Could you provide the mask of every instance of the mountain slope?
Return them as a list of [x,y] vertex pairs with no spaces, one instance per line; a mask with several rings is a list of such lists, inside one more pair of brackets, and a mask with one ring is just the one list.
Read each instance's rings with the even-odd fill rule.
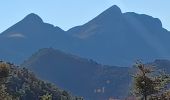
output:
[[[42,78],[47,79],[57,84],[61,87],[73,92],[74,94],[81,95],[87,99],[92,100],[104,100],[109,98],[110,97],[121,98],[125,97],[128,93],[128,89],[130,85],[129,83],[130,81],[129,68],[112,66],[104,66],[97,63],[92,60],[83,59],[73,55],[67,54],[57,50],[55,50],[51,48],[47,48],[45,49],[41,49],[21,65],[26,66],[31,69],[38,74],[38,76]],[[104,93],[101,93],[103,89]],[[128,83],[126,84],[123,83]],[[124,91],[121,90],[123,89]]]
[[[151,61],[157,58],[170,58],[170,56],[168,52],[170,50],[170,46],[168,45],[170,37],[170,32],[163,28],[160,20],[147,15],[141,14],[137,14],[132,12],[122,13],[120,9],[116,6],[112,6],[112,7],[108,9],[98,16],[84,25],[75,27],[69,30],[68,31],[69,34],[80,39],[81,42],[77,42],[77,48],[81,48],[80,49],[74,51],[78,52],[84,56],[84,57],[88,57],[90,55],[91,58],[97,60],[97,61],[105,64],[118,65],[128,65],[132,63],[130,62],[136,59],[142,59],[146,61]],[[90,51],[87,54],[86,51]]]
[[[131,79],[131,75],[133,74],[133,70],[132,68],[124,67],[111,66],[101,65],[91,60],[84,59],[70,54],[67,54],[58,50],[57,50],[50,48],[46,48],[40,50],[27,60],[21,65],[26,66],[27,66],[27,68],[31,69],[38,74],[38,76],[47,80],[49,80],[57,84],[61,87],[73,92],[75,94],[81,95],[87,99],[92,100],[104,100],[110,98],[108,97],[122,98],[126,97],[130,92],[130,88],[132,88]],[[162,70],[165,70],[166,73],[170,73],[170,61],[168,60],[159,59],[152,62],[146,64],[157,66],[155,67]],[[104,89],[104,93],[102,92]]]
[[70,42],[68,37],[63,30],[50,24],[46,23],[44,23],[42,19],[37,15],[32,13],[27,16],[22,20],[11,27],[5,31],[1,34],[0,35],[0,46],[1,44],[0,51],[1,51],[0,54],[3,59],[17,63],[21,63],[21,62],[32,54],[32,53],[41,48],[54,46],[52,45],[56,44],[60,49],[64,48],[63,45],[67,44]]

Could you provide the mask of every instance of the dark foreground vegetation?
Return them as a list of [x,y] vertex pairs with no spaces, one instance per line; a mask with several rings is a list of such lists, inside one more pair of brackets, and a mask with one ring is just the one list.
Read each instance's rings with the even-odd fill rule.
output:
[[36,77],[32,72],[25,68],[21,68],[10,63],[1,61],[0,64],[0,100],[83,100],[83,98],[79,97],[72,96],[71,94],[66,91],[62,90],[58,88],[54,85],[50,83],[43,81],[37,78]]
[[137,62],[135,73],[136,71],[136,73],[133,77],[134,82],[133,83],[134,86],[132,91],[133,95],[135,98],[135,100],[170,100],[170,89],[169,91],[170,84],[169,86],[170,80],[170,75],[165,73],[163,70],[158,69],[155,67],[151,65],[147,65],[140,63],[142,62]]
[[[83,100],[83,98],[81,97],[77,97],[72,95],[68,92],[59,88],[52,84],[41,80],[36,77],[32,72],[27,69],[23,67],[15,66],[15,65],[8,62],[6,62],[0,61],[0,100]],[[133,86],[131,95],[125,100],[170,100],[170,84],[169,86],[170,80],[170,75],[165,73],[164,71],[157,68],[149,64],[144,64],[140,62],[136,62],[136,66],[134,69],[135,74],[132,76],[133,80]],[[111,100],[115,100],[113,99],[108,99]]]

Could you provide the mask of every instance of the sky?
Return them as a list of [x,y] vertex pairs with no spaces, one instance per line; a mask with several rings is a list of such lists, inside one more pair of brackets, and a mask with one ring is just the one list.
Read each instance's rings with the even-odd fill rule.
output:
[[142,14],[146,14],[160,19],[163,23],[163,27],[169,30],[170,30],[170,4],[170,0],[1,0],[0,3],[0,32],[2,32],[8,28],[24,18],[27,14],[34,13],[38,15],[42,18],[44,22],[52,24],[61,28],[65,30],[67,30],[75,26],[81,25],[86,23],[113,5],[117,5],[121,8],[122,12],[134,12]]

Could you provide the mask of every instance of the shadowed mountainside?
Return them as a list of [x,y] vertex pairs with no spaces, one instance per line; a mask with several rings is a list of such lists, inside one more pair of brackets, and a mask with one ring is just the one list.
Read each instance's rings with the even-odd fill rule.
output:
[[[86,98],[92,100],[102,100],[110,98],[108,97],[122,98],[126,97],[130,92],[131,86],[132,86],[131,81],[131,76],[133,73],[132,67],[128,68],[129,67],[124,67],[110,66],[98,64],[98,63],[92,60],[84,59],[74,55],[64,53],[64,52],[50,48],[46,48],[40,50],[34,54],[27,60],[22,64],[22,66],[26,66],[30,69],[37,73],[38,76],[46,80],[48,80],[55,83],[61,87],[73,92],[74,94],[81,95]],[[147,64],[153,65],[157,67],[159,69],[165,70],[165,72],[170,73],[170,61],[168,60],[155,60],[154,62],[148,63]]]
[[33,71],[38,74],[37,75],[46,80],[48,80],[57,84],[61,87],[73,92],[74,94],[81,95],[86,98],[90,100],[104,100],[109,98],[110,97],[122,98],[126,96],[128,93],[128,89],[130,85],[130,81],[129,68],[125,67],[107,66],[101,65],[91,60],[84,59],[73,55],[64,53],[60,51],[52,49],[53,48],[45,48],[47,49],[42,49],[38,51],[38,52],[34,54],[26,61],[21,65],[26,66]]

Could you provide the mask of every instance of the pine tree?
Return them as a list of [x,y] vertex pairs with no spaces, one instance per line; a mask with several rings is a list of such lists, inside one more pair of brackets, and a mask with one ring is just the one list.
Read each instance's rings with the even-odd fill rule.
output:
[[154,68],[153,66],[149,66],[145,65],[140,62],[138,62],[136,63],[137,69],[137,71],[135,75],[133,76],[134,80],[134,87],[133,92],[138,98],[139,96],[141,100],[149,100],[153,97],[158,97],[158,95],[162,95],[164,92],[167,85],[170,81],[170,79],[169,75],[168,75],[163,72],[161,72],[155,69]]

